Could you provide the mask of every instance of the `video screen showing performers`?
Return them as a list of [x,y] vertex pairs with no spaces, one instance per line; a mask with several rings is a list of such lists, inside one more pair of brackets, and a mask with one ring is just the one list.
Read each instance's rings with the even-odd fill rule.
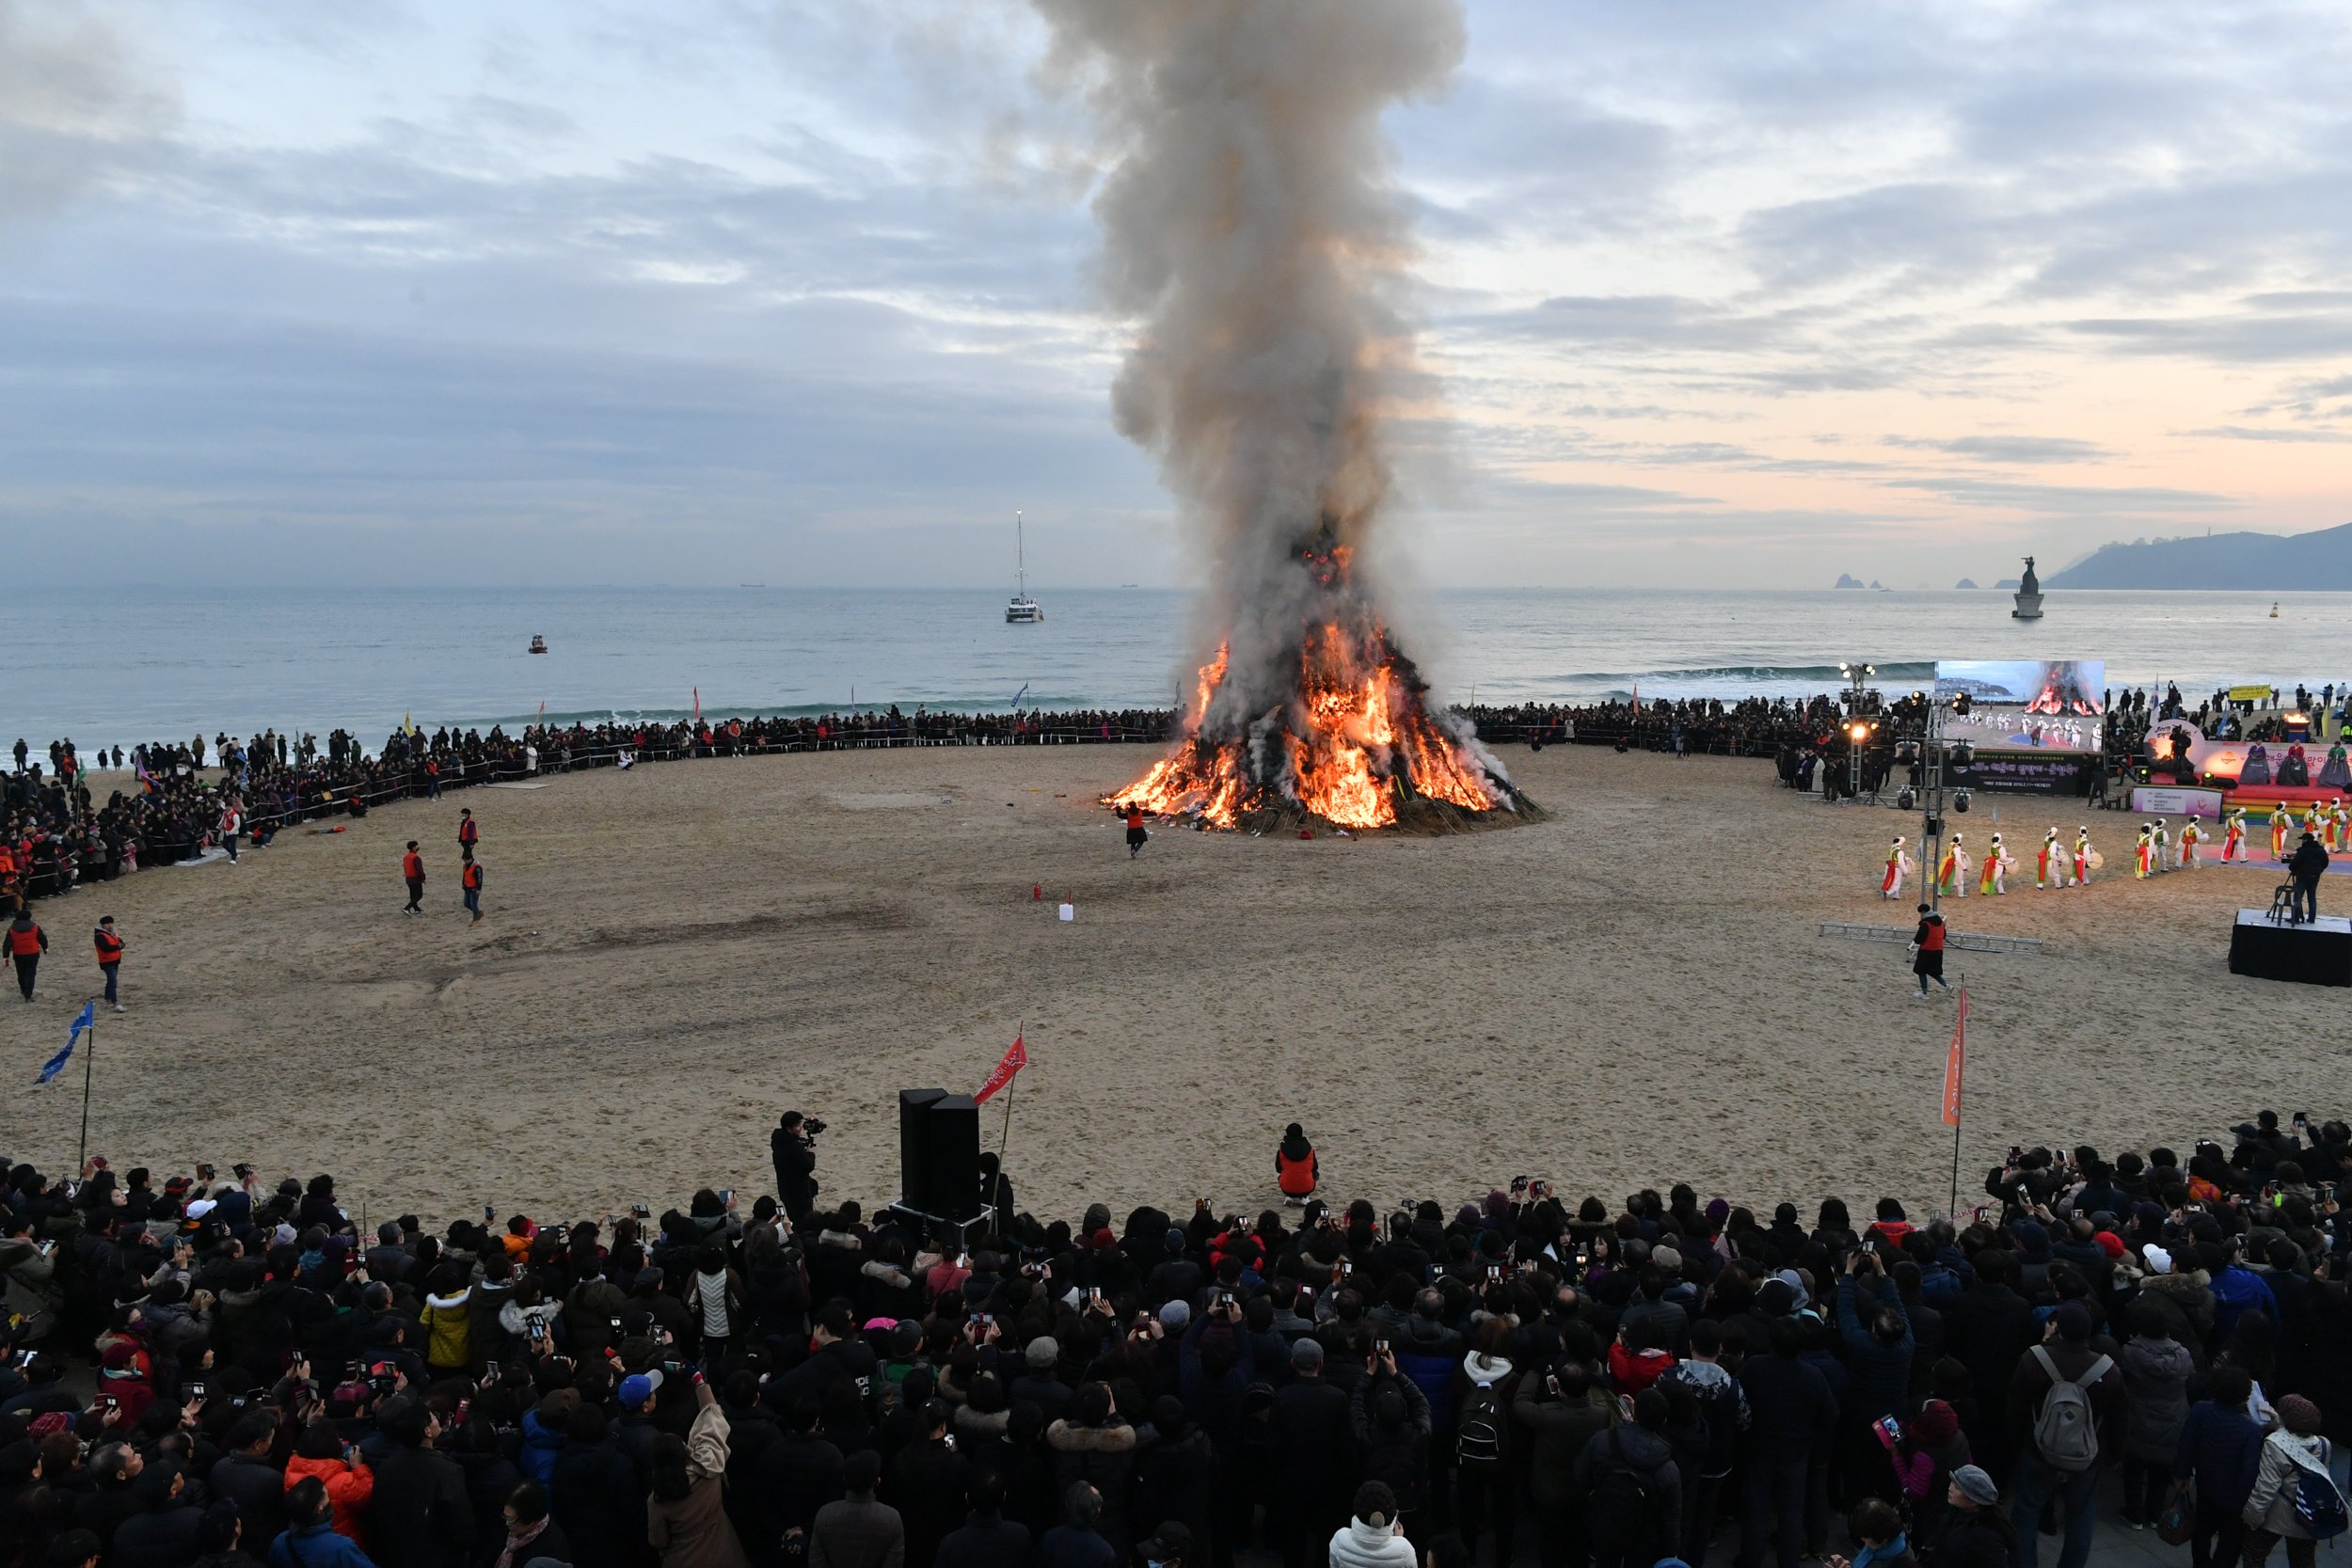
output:
[[1980,751],[2092,752],[2102,748],[2106,695],[2104,660],[1938,660],[1934,692],[1940,703],[1964,692],[1972,700],[1967,715],[1947,714],[1946,734],[1968,738]]

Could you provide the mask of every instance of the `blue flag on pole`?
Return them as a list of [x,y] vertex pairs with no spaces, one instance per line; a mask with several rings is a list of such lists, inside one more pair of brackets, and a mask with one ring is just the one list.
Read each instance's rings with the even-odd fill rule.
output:
[[82,1033],[94,1025],[94,1001],[87,1004],[72,1022],[66,1045],[46,1063],[36,1080],[36,1086],[50,1082],[67,1066],[75,1050]]
[[1029,683],[1025,682],[1024,686],[1015,695],[1010,705],[1014,711],[1018,711],[1022,701],[1029,688]]

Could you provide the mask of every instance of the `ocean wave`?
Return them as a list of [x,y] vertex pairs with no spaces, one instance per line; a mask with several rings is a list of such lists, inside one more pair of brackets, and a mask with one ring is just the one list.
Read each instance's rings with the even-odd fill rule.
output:
[[[1836,663],[1791,666],[1742,665],[1654,669],[1636,672],[1599,672],[1570,673],[1557,677],[1563,682],[1581,685],[1651,683],[1678,683],[1697,681],[1746,681],[1762,683],[1818,682],[1844,683],[1846,677]],[[1899,661],[1875,664],[1874,682],[1931,680],[1936,668],[1932,661]]]

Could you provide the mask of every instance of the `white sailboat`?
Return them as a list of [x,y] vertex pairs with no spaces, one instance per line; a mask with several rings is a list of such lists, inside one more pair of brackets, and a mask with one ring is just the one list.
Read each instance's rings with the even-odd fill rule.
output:
[[1005,618],[1009,624],[1040,624],[1043,618],[1041,608],[1027,593],[1025,587],[1025,566],[1023,514],[1016,512],[1017,570],[1017,590],[1007,608]]

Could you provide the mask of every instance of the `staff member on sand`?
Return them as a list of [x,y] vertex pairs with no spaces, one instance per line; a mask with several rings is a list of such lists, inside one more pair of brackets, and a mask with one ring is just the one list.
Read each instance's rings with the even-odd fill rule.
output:
[[470,847],[465,851],[461,873],[464,904],[472,916],[471,924],[478,925],[483,918],[480,903],[480,893],[484,883],[483,866],[473,858]]
[[1143,814],[1139,804],[1131,802],[1126,812],[1126,840],[1132,860],[1137,855],[1148,840],[1149,835],[1144,824]]
[[37,971],[40,958],[48,947],[48,938],[27,911],[20,908],[7,932],[8,950],[15,964],[19,984],[25,1003],[33,1003]]
[[1914,971],[1919,979],[1918,997],[1924,1000],[1928,995],[1928,980],[1932,978],[1948,992],[1950,989],[1942,974],[1947,932],[1943,918],[1928,905],[1920,905],[1917,910],[1921,917],[1912,942],[1915,957]]
[[114,1011],[125,1011],[119,1000],[119,973],[126,943],[115,929],[115,916],[104,915],[93,930],[93,942],[96,959],[103,976],[105,1000]]
[[403,860],[403,875],[408,887],[409,898],[402,912],[411,914],[422,913],[421,901],[426,879],[422,859],[419,851],[419,841],[407,841]]

